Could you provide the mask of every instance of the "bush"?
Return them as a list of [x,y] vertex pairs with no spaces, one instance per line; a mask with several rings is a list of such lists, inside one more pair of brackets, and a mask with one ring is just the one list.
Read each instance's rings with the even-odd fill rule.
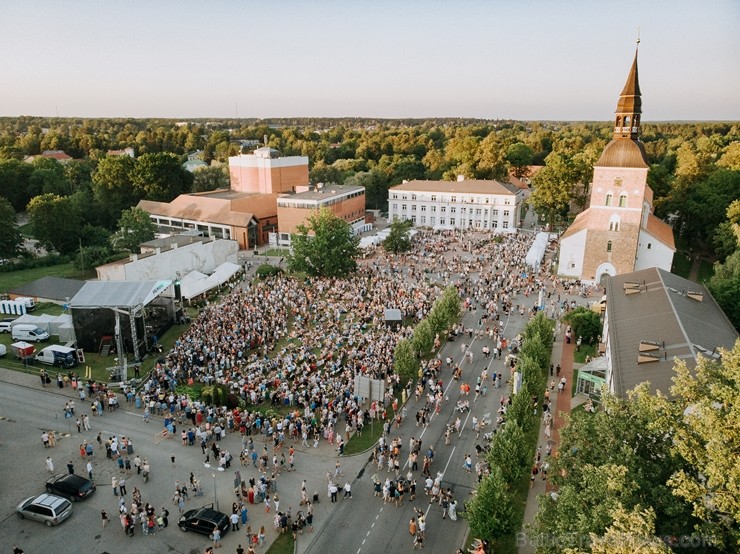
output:
[[24,256],[17,261],[10,264],[0,265],[0,272],[11,272],[19,270],[31,269],[43,267],[48,267],[65,264],[70,261],[69,257],[56,254],[51,254],[41,257]]
[[278,275],[283,273],[282,269],[276,266],[269,264],[261,264],[256,270],[256,275],[261,279],[265,279],[270,276]]
[[593,344],[602,331],[602,323],[599,315],[591,310],[581,306],[575,309],[566,315],[563,319],[572,327],[574,339],[576,339],[580,336],[585,344]]

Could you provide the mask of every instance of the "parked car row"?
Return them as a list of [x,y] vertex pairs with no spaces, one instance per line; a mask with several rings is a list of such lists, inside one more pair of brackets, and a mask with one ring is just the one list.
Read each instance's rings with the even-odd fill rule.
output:
[[59,474],[47,480],[46,485],[46,493],[26,498],[17,506],[16,511],[20,518],[43,522],[48,526],[55,526],[68,519],[72,512],[72,502],[84,500],[92,495],[96,489],[95,484],[88,479],[74,474]]

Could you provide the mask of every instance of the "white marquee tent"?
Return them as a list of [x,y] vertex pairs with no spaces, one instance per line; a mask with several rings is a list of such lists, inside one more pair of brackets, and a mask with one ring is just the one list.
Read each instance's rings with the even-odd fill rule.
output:
[[189,300],[214,288],[226,282],[242,269],[239,265],[231,262],[225,262],[216,268],[214,272],[209,276],[197,271],[193,271],[184,276],[180,281],[180,287],[182,298]]
[[19,324],[33,324],[46,331],[51,335],[58,335],[60,342],[75,342],[75,333],[71,314],[64,314],[57,316],[47,314],[43,314],[38,316],[26,314],[12,321],[12,326]]
[[549,233],[541,232],[536,235],[535,239],[526,256],[525,261],[526,265],[536,270],[538,270],[543,259],[549,243]]

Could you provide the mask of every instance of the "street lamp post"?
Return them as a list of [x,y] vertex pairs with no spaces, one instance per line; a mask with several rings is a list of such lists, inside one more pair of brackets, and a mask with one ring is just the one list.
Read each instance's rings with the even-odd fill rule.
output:
[[217,494],[216,479],[216,474],[214,473],[212,474],[214,491],[214,496],[216,511],[220,511],[219,506]]

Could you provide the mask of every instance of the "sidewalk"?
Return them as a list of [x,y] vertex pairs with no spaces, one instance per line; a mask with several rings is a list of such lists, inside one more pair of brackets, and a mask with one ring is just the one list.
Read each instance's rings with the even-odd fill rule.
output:
[[[570,414],[572,398],[573,361],[574,343],[565,344],[565,325],[563,325],[561,331],[553,345],[551,360],[554,367],[560,364],[561,368],[560,378],[554,376],[548,378],[548,388],[551,381],[556,384],[550,394],[550,398],[552,402],[554,419],[551,440],[544,435],[544,425],[540,421],[540,430],[537,445],[541,450],[543,461],[547,461],[545,453],[548,442],[552,444],[552,457],[556,456],[559,447],[560,429],[565,425],[566,417]],[[530,489],[527,499],[521,533],[527,533],[527,527],[532,524],[539,508],[538,497],[545,494],[551,490],[549,481],[543,481],[540,473],[535,480],[534,486]],[[529,540],[523,545],[519,546],[518,550],[520,554],[535,554],[535,547]],[[566,377],[566,384],[562,394],[558,393],[557,384],[562,377]]]

